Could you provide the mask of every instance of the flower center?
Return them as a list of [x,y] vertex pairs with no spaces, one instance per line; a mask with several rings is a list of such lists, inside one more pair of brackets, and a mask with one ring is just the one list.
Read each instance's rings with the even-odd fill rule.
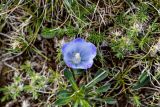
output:
[[81,58],[80,53],[76,53],[74,54],[73,63],[77,64],[81,62]]

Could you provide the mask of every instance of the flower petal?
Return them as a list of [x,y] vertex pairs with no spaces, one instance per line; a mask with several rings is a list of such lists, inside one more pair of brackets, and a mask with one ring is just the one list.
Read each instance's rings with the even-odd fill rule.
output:
[[92,67],[93,63],[93,59],[91,59],[89,60],[83,61],[79,64],[77,65],[77,69],[87,69]]
[[69,54],[67,53],[71,53],[75,51],[76,51],[76,47],[74,43],[72,42],[64,44],[62,48],[62,52],[63,56],[67,56]]
[[93,55],[91,55],[93,59],[95,57],[97,53],[96,50],[96,46],[91,43],[88,43],[88,48],[90,49],[90,53]]
[[[93,59],[96,55],[96,49],[95,45],[89,42],[85,42],[85,40],[80,38],[78,38],[70,42],[63,45],[62,50],[63,57],[64,61],[68,67],[70,67],[74,69],[86,69],[90,68],[93,64]],[[76,64],[75,64],[73,60],[74,58],[74,54],[76,53],[80,53],[81,61],[80,63]]]
[[65,43],[62,47],[62,53],[65,53],[66,48],[68,47],[69,43]]
[[85,40],[81,38],[77,38],[72,41],[72,42],[79,43],[85,42]]
[[92,67],[93,63],[93,59],[89,59],[91,60],[83,61],[82,61],[79,67],[81,68],[79,69],[87,69]]
[[86,43],[85,49],[82,51],[81,50],[82,60],[88,60],[93,59],[96,55],[96,48],[93,44],[89,43]]

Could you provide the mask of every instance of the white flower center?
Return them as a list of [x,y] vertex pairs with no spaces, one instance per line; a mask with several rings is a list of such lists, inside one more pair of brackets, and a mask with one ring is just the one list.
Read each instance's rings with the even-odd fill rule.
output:
[[74,54],[73,63],[77,64],[81,62],[81,58],[80,53],[76,53]]

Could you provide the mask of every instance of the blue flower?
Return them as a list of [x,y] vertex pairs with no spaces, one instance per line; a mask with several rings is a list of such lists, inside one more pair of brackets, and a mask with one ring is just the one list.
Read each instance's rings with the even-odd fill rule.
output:
[[74,39],[74,40],[63,45],[62,50],[63,57],[64,61],[68,67],[70,67],[74,69],[84,69],[91,68],[91,67],[93,64],[93,59],[95,58],[96,54],[96,49],[95,45],[89,42],[87,42],[83,39],[79,38],[78,38]]

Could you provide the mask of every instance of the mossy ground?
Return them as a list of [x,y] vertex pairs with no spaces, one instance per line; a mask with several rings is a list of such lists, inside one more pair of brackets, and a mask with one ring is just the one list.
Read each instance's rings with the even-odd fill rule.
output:
[[[1,99],[0,106],[11,107],[54,107],[57,105],[63,106],[86,107],[160,107],[160,0],[1,0],[0,3],[0,101]],[[95,44],[97,48],[97,55],[94,61],[94,65],[86,71],[74,71],[68,68],[63,61],[61,50],[62,44],[78,37],[80,37]],[[65,68],[69,69],[71,74],[64,74]],[[71,84],[78,87],[78,91],[71,87]],[[73,75],[73,78],[67,78],[68,75]],[[85,89],[84,87],[89,87],[89,89]]]

